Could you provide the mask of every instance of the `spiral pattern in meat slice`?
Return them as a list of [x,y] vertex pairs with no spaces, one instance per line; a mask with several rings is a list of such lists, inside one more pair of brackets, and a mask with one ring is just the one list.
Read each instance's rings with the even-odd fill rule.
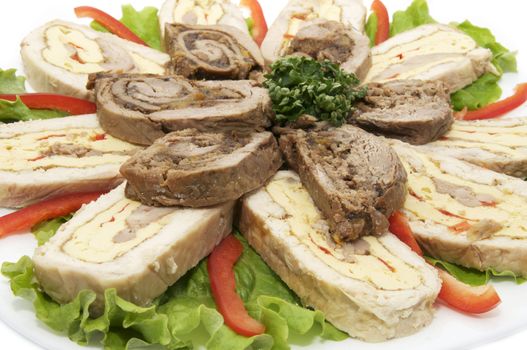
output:
[[174,24],[168,24],[165,29],[165,38],[166,46],[171,57],[171,61],[169,69],[171,73],[178,74],[191,79],[247,79],[252,71],[261,71],[264,63],[258,47],[254,41],[245,33],[234,27],[218,25],[210,26]]
[[148,145],[157,139],[172,131],[194,128],[202,131],[224,129],[262,129],[269,126],[272,115],[271,102],[266,89],[255,87],[251,81],[191,81],[178,76],[128,75],[102,75],[95,76],[95,86],[99,120],[104,130],[113,136],[137,144]]
[[263,185],[282,166],[282,157],[277,143],[272,133],[268,132],[233,131],[204,132],[192,129],[173,132],[158,140],[143,152],[138,153],[121,167],[121,172],[128,180],[126,190],[127,197],[151,206],[180,206],[201,207],[214,205],[239,198],[244,194]]

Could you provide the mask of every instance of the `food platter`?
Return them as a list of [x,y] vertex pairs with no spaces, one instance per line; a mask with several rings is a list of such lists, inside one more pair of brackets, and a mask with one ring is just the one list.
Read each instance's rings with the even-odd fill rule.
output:
[[[524,301],[527,285],[519,286],[510,281],[493,281],[503,301],[500,307],[482,316],[470,316],[458,313],[438,303],[435,318],[431,325],[414,335],[380,344],[370,344],[350,339],[340,342],[318,341],[309,336],[293,336],[291,342],[292,348],[321,349],[376,349],[383,350],[420,347],[426,344],[427,349],[463,349],[476,347],[508,336],[527,328],[527,306]],[[489,27],[505,46],[518,51],[519,74],[506,74],[500,82],[506,96],[510,94],[516,84],[527,80],[527,44],[517,35],[510,35],[517,23],[522,23],[523,6],[512,0],[501,2],[499,8],[494,1],[479,1],[477,9],[469,1],[437,1],[429,0],[431,11],[436,19],[445,23],[456,21],[460,22],[467,18],[481,26]],[[27,0],[9,4],[7,10],[0,15],[2,32],[11,34],[5,36],[4,54],[0,61],[0,67],[15,67],[21,69],[21,63],[18,54],[18,45],[29,29],[53,18],[60,18],[75,21],[72,8],[78,5],[86,5],[80,1],[56,1],[51,5],[40,2]],[[66,337],[52,332],[36,320],[30,303],[13,297],[6,279],[0,281],[0,298],[4,301],[0,313],[0,320],[19,334],[45,349],[61,350],[72,349],[86,349],[69,341]],[[0,262],[17,260],[24,255],[31,256],[36,244],[31,233],[4,238],[0,247]],[[270,0],[261,0],[269,24],[276,17],[282,5]],[[121,3],[110,3],[97,0],[91,0],[89,4],[104,9],[110,13],[118,13]],[[385,4],[391,9],[405,8],[411,1],[391,1],[385,0]],[[159,6],[163,1],[128,1],[138,8],[148,5]],[[513,112],[511,117],[527,115],[527,107],[523,106]],[[25,13],[29,6],[32,10],[24,16],[15,16],[12,14]],[[0,215],[9,212],[1,209]]]

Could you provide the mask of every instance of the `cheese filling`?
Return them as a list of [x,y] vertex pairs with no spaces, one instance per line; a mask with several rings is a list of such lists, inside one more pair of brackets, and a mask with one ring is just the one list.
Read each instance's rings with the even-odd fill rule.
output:
[[112,261],[128,252],[150,238],[157,234],[180,213],[172,208],[156,208],[144,206],[140,203],[127,199],[123,199],[111,207],[95,216],[88,222],[78,228],[67,242],[63,245],[62,250],[73,258],[92,263],[103,263]]
[[121,164],[127,160],[129,156],[136,152],[140,147],[121,141],[105,133],[101,128],[79,128],[73,129],[26,133],[17,135],[13,137],[0,139],[0,171],[16,172],[25,171],[46,170],[59,167],[68,168],[91,168],[95,166],[111,164]]
[[377,288],[387,290],[396,290],[414,288],[421,284],[420,275],[413,267],[407,264],[388,250],[377,237],[365,237],[361,243],[367,248],[359,248],[349,243],[343,246],[335,246],[331,241],[327,232],[327,225],[308,193],[299,181],[293,181],[289,178],[272,180],[266,187],[267,192],[275,202],[283,208],[286,213],[283,220],[287,222],[290,228],[290,234],[294,236],[318,258],[344,276],[363,281],[373,285]]
[[478,47],[476,42],[469,36],[460,32],[447,30],[438,30],[430,34],[410,41],[400,43],[386,50],[373,50],[372,61],[372,66],[365,81],[370,81],[383,82],[396,79],[410,79],[418,77],[441,65],[467,61],[467,54]]
[[221,5],[213,0],[180,0],[174,9],[173,16],[174,22],[179,23],[203,25],[217,25],[225,13]]
[[[405,150],[405,154],[400,157],[408,174],[408,185],[409,193],[404,208],[422,222],[431,222],[445,226],[453,233],[464,235],[469,234],[472,227],[476,227],[487,220],[499,224],[499,229],[491,233],[494,238],[500,236],[518,239],[527,239],[527,221],[523,212],[523,208],[527,207],[527,198],[499,189],[491,184],[482,184],[469,181],[459,177],[449,168],[432,159],[426,154],[412,150]],[[446,191],[439,188],[439,184],[447,184],[450,189]]]

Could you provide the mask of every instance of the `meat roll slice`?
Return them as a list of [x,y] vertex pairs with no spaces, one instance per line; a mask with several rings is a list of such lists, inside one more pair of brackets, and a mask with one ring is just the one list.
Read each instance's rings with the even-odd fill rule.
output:
[[280,137],[280,145],[288,163],[298,173],[303,183],[328,221],[335,242],[349,241],[368,235],[378,235],[387,231],[388,219],[392,212],[403,206],[406,193],[406,173],[400,161],[389,145],[378,138],[356,127],[346,125],[340,128],[307,132],[300,130],[284,134]]
[[137,154],[121,167],[121,172],[128,181],[126,191],[127,197],[138,200],[147,205],[162,206],[180,206],[201,207],[214,205],[239,198],[244,194],[263,185],[282,165],[282,158],[276,141],[271,132],[244,132],[236,131],[203,133],[194,129],[189,129],[171,133],[155,142],[152,146]]
[[387,137],[399,139],[417,145],[425,144],[436,140],[448,132],[454,120],[452,109],[450,105],[450,96],[443,82],[437,81],[402,80],[385,83],[372,83],[368,85],[368,91],[365,100],[357,106],[352,122],[366,130],[381,134]]
[[114,288],[120,297],[140,306],[147,306],[157,297],[209,254],[220,241],[231,232],[234,202],[228,202],[214,207],[202,209],[176,208],[155,208],[142,205],[125,197],[123,184],[114,190],[80,209],[69,222],[61,226],[56,235],[44,245],[36,249],[33,259],[35,266],[35,274],[44,291],[52,298],[60,303],[68,303],[75,299],[81,290],[92,290],[98,296],[90,308],[91,316],[99,316],[104,310],[104,296],[106,290]]
[[232,129],[239,128],[262,129],[270,125],[270,119],[273,115],[270,99],[266,89],[257,87],[250,81],[192,81],[176,76],[126,75],[103,75],[96,79],[95,87],[99,121],[104,130],[116,137],[136,144],[149,145],[159,138],[172,131],[194,128],[201,131],[214,130],[221,128]]
[[167,50],[171,57],[169,73],[178,74],[191,79],[232,79],[237,80],[248,79],[252,73],[260,72],[264,64],[259,48],[251,37],[246,33],[234,27],[222,25],[206,26],[197,25],[167,24],[165,31],[165,41]]
[[98,32],[88,27],[57,20],[36,29],[23,40],[21,46],[21,54],[28,80],[32,87],[37,91],[63,94],[93,100],[93,92],[86,89],[89,74],[101,72],[125,72],[159,74],[165,74],[165,66],[169,60],[169,56],[159,51],[120,38],[111,34]]
[[178,23],[192,25],[228,25],[236,28],[246,33],[249,33],[247,24],[239,7],[235,5],[229,0],[166,0],[159,11],[159,20],[161,27],[161,31],[164,32],[166,24],[173,23]]

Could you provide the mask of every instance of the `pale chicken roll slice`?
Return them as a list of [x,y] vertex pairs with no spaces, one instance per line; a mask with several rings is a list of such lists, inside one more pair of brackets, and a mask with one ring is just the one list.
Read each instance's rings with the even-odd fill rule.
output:
[[493,56],[490,50],[479,46],[475,40],[465,33],[450,26],[439,24],[421,25],[414,29],[404,32],[393,37],[372,49],[372,66],[365,80],[367,82],[377,82],[382,83],[397,80],[417,79],[422,80],[440,80],[444,82],[450,92],[454,92],[469,85],[486,72],[498,73],[491,61]]
[[35,266],[35,274],[43,290],[52,298],[60,303],[68,303],[75,299],[81,290],[93,290],[98,297],[90,309],[93,316],[100,315],[104,308],[104,294],[107,289],[115,288],[119,296],[137,305],[147,306],[188,271],[205,258],[222,239],[231,232],[234,202],[230,202],[206,209],[156,208],[145,206],[124,197],[124,184],[86,206],[76,213],[72,219],[61,227],[51,240],[36,250],[33,259]]
[[119,172],[120,165],[142,148],[112,137],[102,130],[94,114],[56,119],[31,121],[0,125],[0,207],[21,207],[50,198],[73,193],[110,190],[124,181]]
[[254,86],[254,81],[193,81],[177,76],[119,75],[102,76],[96,78],[95,86],[99,120],[103,128],[113,136],[136,144],[149,145],[159,138],[172,131],[193,128],[202,131],[216,130],[220,128],[231,129],[262,129],[270,125],[272,114],[271,102],[266,89]]
[[249,34],[248,26],[241,9],[229,0],[166,0],[163,4],[159,12],[159,20],[161,28],[163,34],[167,24],[176,23],[191,25],[227,25],[236,28],[245,33]]
[[200,25],[167,24],[165,31],[165,42],[167,50],[171,57],[171,62],[169,68],[170,73],[177,74],[192,79],[230,79],[239,80],[254,77],[263,70],[264,61],[258,46],[248,34],[234,27],[223,25],[204,26]]
[[21,54],[26,74],[29,82],[34,89],[40,92],[58,93],[93,100],[93,92],[86,89],[89,74],[101,72],[126,72],[160,74],[164,74],[166,70],[165,66],[169,60],[169,56],[157,50],[122,39],[112,34],[99,32],[87,27],[63,21],[56,20],[36,29],[21,42]]
[[434,313],[433,304],[442,285],[435,270],[388,231],[378,237],[370,236],[338,245],[332,241],[327,222],[313,201],[297,175],[289,171],[280,171],[263,187],[243,198],[239,228],[250,244],[289,287],[301,298],[303,305],[322,311],[332,324],[352,337],[371,342],[378,342],[415,333],[432,321]]

